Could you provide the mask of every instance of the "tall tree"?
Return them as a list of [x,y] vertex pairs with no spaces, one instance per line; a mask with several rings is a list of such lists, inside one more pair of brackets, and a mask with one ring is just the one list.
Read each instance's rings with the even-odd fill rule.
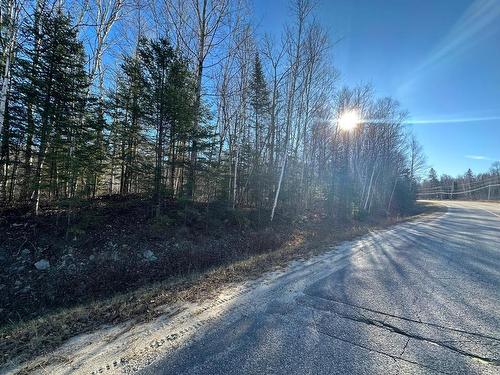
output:
[[255,195],[255,199],[260,206],[264,197],[264,189],[269,181],[263,181],[262,157],[266,147],[269,142],[269,134],[267,134],[269,123],[270,105],[268,89],[261,62],[258,54],[256,54],[253,68],[252,77],[250,84],[250,100],[253,111],[254,119],[254,138],[253,163],[248,179],[252,179],[252,186]]
[[[57,193],[61,177],[66,195],[72,195],[75,189],[76,177],[75,150],[82,142],[87,133],[79,127],[85,105],[85,91],[88,86],[88,81],[84,66],[85,62],[82,43],[77,39],[77,32],[73,27],[71,19],[60,7],[53,13],[43,9],[36,10],[33,22],[26,28],[26,35],[30,40],[23,52],[23,59],[20,63],[19,77],[20,75],[19,89],[23,94],[24,104],[28,109],[23,120],[34,133],[34,137],[38,142],[37,147],[34,179],[26,182],[31,185],[35,213],[38,213],[42,190],[47,186],[43,180],[50,180],[52,192]],[[59,173],[60,166],[63,170],[64,176]],[[29,166],[31,170],[31,160],[27,160]]]
[[194,87],[191,73],[188,68],[187,61],[178,55],[167,39],[161,39],[157,41],[142,40],[139,52],[147,73],[146,77],[150,93],[149,97],[150,119],[156,132],[156,153],[154,187],[157,216],[161,210],[161,201],[162,191],[165,189],[163,167],[165,156],[164,151],[167,135],[170,139],[168,156],[170,165],[169,173],[171,194],[175,194],[175,185],[177,160],[181,145],[184,146],[188,141],[199,142],[198,136],[193,125],[194,115]]
[[2,52],[0,58],[1,77],[0,82],[0,136],[3,130],[7,99],[10,85],[12,65],[14,61],[17,42],[17,38],[21,22],[21,10],[24,5],[24,0],[5,0],[0,3],[0,44]]

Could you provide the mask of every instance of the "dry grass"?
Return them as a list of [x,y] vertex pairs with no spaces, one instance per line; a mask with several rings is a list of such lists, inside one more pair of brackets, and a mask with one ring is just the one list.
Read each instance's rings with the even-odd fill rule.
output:
[[77,307],[68,308],[33,319],[6,326],[0,330],[0,365],[4,365],[15,358],[17,363],[51,351],[73,336],[94,330],[105,324],[114,324],[131,320],[140,321],[151,319],[159,315],[160,306],[170,305],[180,301],[195,301],[209,298],[224,286],[258,277],[264,273],[286,266],[292,260],[311,257],[327,250],[329,246],[365,234],[371,230],[381,228],[443,209],[442,207],[427,204],[416,216],[402,218],[388,218],[375,223],[352,223],[342,226],[323,226],[313,229],[297,231],[287,243],[276,250],[257,255],[223,266],[215,268],[203,273],[193,273],[181,278],[172,279],[145,287],[131,292],[120,294],[104,300],[91,302]]

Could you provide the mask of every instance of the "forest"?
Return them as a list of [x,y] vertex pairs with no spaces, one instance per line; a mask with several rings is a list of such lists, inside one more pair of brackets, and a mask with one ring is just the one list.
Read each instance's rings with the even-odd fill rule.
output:
[[[263,360],[265,352],[284,352],[286,340],[299,338],[314,350],[313,361],[322,356],[335,365],[316,344],[336,338],[317,329],[315,315],[327,314],[317,322],[333,322],[338,314],[343,348],[354,337],[364,337],[351,351],[333,353],[345,363],[366,365],[354,349],[385,356],[379,346],[387,339],[387,372],[418,364],[403,356],[411,338],[420,345],[432,344],[432,362],[436,351],[454,348],[441,339],[411,336],[407,323],[423,323],[413,310],[442,318],[422,296],[453,297],[453,309],[462,295],[452,280],[466,280],[463,270],[490,267],[478,257],[467,263],[464,254],[481,253],[472,244],[485,230],[487,221],[471,220],[469,241],[464,222],[471,211],[462,208],[459,225],[453,226],[452,215],[440,215],[457,202],[416,202],[420,200],[455,199],[500,200],[500,162],[494,164],[489,172],[451,177],[428,167],[426,156],[412,129],[435,121],[426,119],[416,121],[397,98],[368,82],[355,81],[339,68],[338,51],[373,46],[362,70],[369,77],[368,65],[385,69],[371,78],[404,83],[397,65],[408,69],[422,61],[446,60],[441,57],[470,44],[494,14],[489,7],[461,19],[466,31],[440,52],[418,57],[425,51],[433,51],[446,27],[439,14],[433,15],[440,27],[434,35],[426,31],[423,45],[415,44],[424,23],[418,23],[416,32],[392,30],[408,20],[395,11],[402,7],[414,19],[413,8],[365,1],[349,8],[355,20],[347,31],[355,35],[363,17],[376,18],[376,26],[366,24],[357,45],[342,45],[345,36],[321,19],[321,0],[286,0],[286,7],[268,12],[275,25],[263,25],[256,0],[0,0],[0,373],[22,366],[20,373],[52,373],[47,365],[68,366],[64,373],[82,373],[111,346],[114,358],[84,373],[102,373],[126,366],[129,348],[151,362],[148,352],[187,343],[182,335],[202,332],[245,298],[236,328],[217,334],[234,353],[244,349],[245,359]],[[185,357],[219,362],[221,351],[210,343]],[[282,320],[299,325],[306,331],[255,331],[269,322],[280,328]],[[483,354],[473,355],[457,347],[452,353],[484,365]],[[382,323],[398,311],[405,316],[401,328]],[[86,352],[82,367],[72,357],[71,342]],[[304,368],[287,361],[297,353],[295,341],[293,354],[271,368]],[[167,329],[167,323],[200,321],[188,329]],[[252,352],[246,344],[255,337],[269,345]],[[249,320],[258,304],[266,314],[263,319]],[[239,293],[245,290],[262,291],[263,300]],[[388,309],[378,321],[362,315]],[[378,34],[389,35],[394,44],[370,38]],[[436,89],[446,106],[457,98],[446,96]],[[292,280],[271,291],[275,280]],[[249,339],[240,347],[235,346],[239,335]],[[143,351],[135,334],[148,341]],[[436,98],[421,90],[426,103]],[[371,337],[388,337],[366,346]],[[450,328],[463,314],[442,325]],[[84,335],[95,347],[80,344]],[[346,12],[346,1],[334,6]],[[465,291],[478,287],[475,278]],[[410,224],[384,228],[418,218]],[[485,236],[495,242],[492,229]],[[337,370],[347,374],[353,366]],[[450,289],[440,288],[450,279]],[[457,125],[452,117],[447,126]]]
[[500,199],[500,161],[496,161],[492,163],[489,171],[475,175],[470,168],[462,175],[454,177],[444,174],[439,177],[435,169],[430,167],[426,180],[421,181],[418,190],[417,197],[421,199],[460,200],[496,200]]
[[261,32],[247,2],[237,0],[1,0],[0,187],[0,337],[0,364],[18,355],[33,356],[77,334],[107,324],[155,315],[160,306],[182,299],[195,299],[226,284],[285,266],[291,260],[311,256],[331,244],[404,219],[414,214],[418,182],[426,166],[423,150],[405,123],[410,115],[393,97],[379,97],[371,85],[346,86],[334,62],[336,42],[315,16],[315,0],[290,0],[287,23],[275,34]]
[[[102,196],[139,194],[150,198],[151,216],[163,216],[170,200],[220,204],[232,209],[245,208],[259,211],[263,222],[271,222],[277,212],[293,215],[320,205],[330,218],[343,219],[376,214],[404,213],[413,207],[417,180],[423,170],[424,160],[421,148],[404,126],[408,114],[394,98],[378,96],[370,85],[347,87],[341,85],[341,74],[334,66],[334,44],[325,27],[314,18],[314,0],[290,1],[289,20],[279,35],[262,34],[252,22],[249,5],[240,0],[85,0],[2,0],[0,130],[0,203],[6,207],[24,207],[36,215],[55,202],[66,201],[70,204]],[[361,121],[352,129],[343,129],[337,120],[353,110]]]

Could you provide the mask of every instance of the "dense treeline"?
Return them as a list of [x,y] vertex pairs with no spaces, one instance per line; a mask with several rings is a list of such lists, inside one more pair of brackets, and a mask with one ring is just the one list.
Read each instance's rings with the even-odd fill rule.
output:
[[[333,217],[347,218],[372,213],[401,212],[412,207],[416,191],[416,182],[424,164],[420,146],[403,128],[406,113],[393,98],[376,98],[370,87],[338,88],[338,73],[333,67],[327,33],[314,19],[312,1],[294,0],[290,8],[290,21],[281,35],[259,37],[249,20],[249,10],[244,2],[236,0],[173,0],[155,1],[99,0],[67,2],[48,0],[2,0],[1,31],[2,54],[0,65],[2,76],[0,131],[1,136],[0,201],[7,206],[17,203],[29,204],[37,214],[45,202],[66,198],[84,198],[107,194],[143,193],[152,195],[156,214],[161,215],[166,198],[180,198],[205,202],[223,202],[230,207],[252,207],[267,213],[272,221],[276,209],[297,212],[321,203]],[[341,128],[337,120],[342,114],[356,112],[362,120],[352,131]]]
[[475,175],[470,168],[461,176],[454,177],[444,174],[438,177],[437,173],[434,168],[430,168],[427,178],[420,183],[418,197],[422,199],[477,200],[487,200],[500,199],[500,161],[496,161],[491,166],[489,172],[482,173]]

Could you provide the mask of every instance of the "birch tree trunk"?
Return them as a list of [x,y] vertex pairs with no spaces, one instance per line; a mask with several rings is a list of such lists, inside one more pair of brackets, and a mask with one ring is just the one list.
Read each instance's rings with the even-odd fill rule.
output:
[[2,25],[7,22],[8,24],[6,35],[2,35],[2,37],[5,41],[5,45],[3,46],[2,57],[4,64],[4,69],[2,73],[0,96],[0,135],[2,134],[5,118],[6,105],[10,84],[12,61],[14,57],[14,52],[19,24],[19,17],[21,6],[20,0],[7,0],[8,20],[2,19]]
[[295,94],[299,68],[301,61],[301,53],[302,35],[306,20],[306,19],[312,8],[312,3],[308,0],[296,0],[293,6],[296,18],[297,26],[296,36],[294,41],[290,41],[293,47],[292,58],[290,69],[290,79],[287,104],[286,125],[284,147],[283,163],[282,164],[279,180],[274,199],[273,206],[271,213],[270,221],[273,221],[278,198],[280,193],[286,164],[288,156],[288,148],[294,108]]

